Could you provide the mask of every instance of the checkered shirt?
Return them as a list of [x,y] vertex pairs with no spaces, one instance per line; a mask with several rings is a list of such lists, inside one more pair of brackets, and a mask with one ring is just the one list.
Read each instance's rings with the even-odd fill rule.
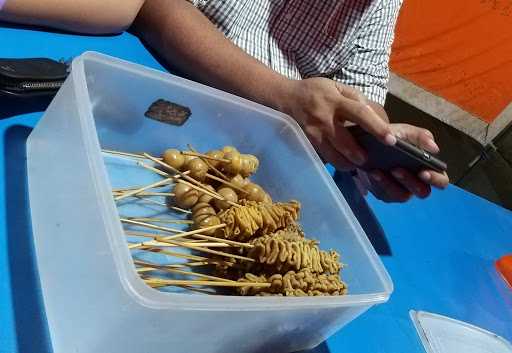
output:
[[276,71],[290,78],[297,79],[313,77],[327,77],[359,89],[370,99],[384,105],[389,75],[389,59],[396,21],[402,0],[191,0],[230,40],[246,52]]

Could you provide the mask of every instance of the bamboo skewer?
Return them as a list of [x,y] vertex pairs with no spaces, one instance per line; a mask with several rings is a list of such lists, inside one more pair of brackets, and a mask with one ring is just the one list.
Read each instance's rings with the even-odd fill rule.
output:
[[[150,246],[161,247],[181,247],[188,248],[192,246],[200,247],[213,248],[231,247],[230,245],[222,243],[200,243],[180,242],[172,243],[168,241],[166,242],[160,242],[156,240],[150,244],[148,245]],[[146,245],[148,244],[143,244]]]
[[[194,272],[181,270],[177,269],[169,268],[160,265],[147,263],[138,263],[136,260],[135,263],[139,265],[144,266],[143,268],[152,268],[152,270],[158,269],[161,270],[179,274],[194,276],[199,278],[203,278],[216,281],[229,282],[237,282],[235,281],[219,277]],[[138,272],[148,272],[146,271],[140,271],[140,269],[137,269]]]
[[[223,261],[208,259],[208,261],[199,261],[187,262],[178,264],[174,264],[160,265],[159,266],[170,268],[181,268],[186,267],[184,268],[202,266],[215,264],[224,263]],[[142,266],[149,266],[153,263],[134,259],[134,263],[138,264]]]
[[133,221],[125,219],[121,219],[122,222],[146,226],[146,227],[160,230],[164,229],[171,232],[181,232],[180,234],[164,237],[154,236],[154,240],[145,242],[135,243],[129,244],[127,248],[131,249],[143,247],[147,247],[158,246],[162,243],[167,243],[176,245],[198,251],[231,258],[252,262],[254,262],[254,259],[221,251],[214,250],[195,245],[186,244],[185,242],[173,241],[176,238],[181,238],[187,235],[197,234],[199,232],[210,229],[216,229],[226,226],[223,224],[206,228],[185,232],[175,229],[164,227],[155,226],[142,222]]
[[120,218],[121,222],[136,225],[142,226],[144,227],[162,231],[173,233],[185,233],[185,231],[173,228],[160,226],[151,224],[146,222],[143,222],[135,220],[123,218]]
[[[221,244],[231,245],[237,247],[253,248],[254,246],[253,244],[241,242],[220,238],[205,235],[201,234],[193,234],[192,237],[199,238],[199,240],[192,240],[186,239],[186,242],[190,243],[194,243],[212,241]],[[133,231],[125,231],[126,234],[129,235],[144,237],[161,238],[165,238],[165,235],[159,234],[141,232]],[[181,240],[185,242],[185,239]]]
[[213,281],[191,280],[167,280],[149,277],[144,279],[145,282],[151,284],[156,284],[179,285],[186,285],[211,286],[234,287],[254,287],[267,288],[271,286],[271,283],[245,282],[229,282]]
[[[162,227],[147,223],[143,222],[133,221],[129,219],[121,218],[121,222],[128,223],[162,231],[172,233],[180,233],[174,235],[163,237],[159,237],[159,241],[166,240],[171,240],[184,237],[195,234],[210,230],[222,228],[227,225],[223,223],[209,227],[191,230],[186,232],[181,230],[167,227]],[[132,244],[128,247],[131,249],[142,245],[142,243],[138,244]],[[220,241],[225,241],[221,239]]]
[[136,163],[137,165],[152,171],[164,177],[171,177],[171,175],[170,174],[158,169],[157,169],[142,162],[139,161]]
[[217,181],[226,185],[243,193],[248,194],[249,194],[249,192],[243,189],[228,181],[224,180],[221,178],[215,176],[208,173],[206,173],[206,177]]
[[143,222],[163,223],[176,224],[193,224],[194,222],[190,220],[180,220],[170,219],[160,218],[140,217],[123,217],[123,218],[136,221]]
[[[175,196],[175,194],[170,192],[141,192],[136,195],[138,196],[164,196],[168,197]],[[123,192],[117,192],[113,191],[114,194],[123,194]],[[120,195],[115,195],[118,196]]]
[[[189,152],[191,151],[182,151],[181,153],[184,155],[199,157],[199,158],[204,159],[212,160],[221,162],[228,163],[230,162],[230,160],[222,158],[213,157],[206,154],[203,154],[198,152],[194,150],[195,151]],[[190,149],[190,145],[188,145],[189,147]]]
[[125,235],[129,236],[146,237],[154,238],[159,237],[166,236],[161,233],[150,233],[139,231],[125,230]]
[[[221,224],[203,228],[199,228],[195,230],[189,231],[186,232],[175,228],[163,227],[144,222],[136,221],[131,219],[121,218],[121,222],[128,223],[145,227],[166,232],[175,233],[180,233],[175,236],[165,237],[158,237],[167,240],[171,239],[182,238],[186,236],[191,236],[202,239],[206,240],[222,242],[228,244],[235,245],[241,247],[253,248],[252,244],[240,242],[235,241],[221,238],[218,238],[202,234],[200,232],[222,228],[226,226],[224,223]],[[150,237],[153,235],[149,235]]]
[[193,234],[192,237],[199,238],[205,240],[215,241],[216,240],[223,243],[229,244],[235,246],[248,248],[252,248],[255,246],[254,245],[247,243],[239,242],[231,240],[209,236],[201,234]]
[[162,202],[161,202],[151,199],[144,198],[140,196],[136,195],[133,196],[137,198],[137,199],[143,202],[145,202],[155,204],[161,206],[167,207],[167,204]]
[[[218,229],[222,228],[226,226],[226,224],[222,223],[218,225],[214,225],[209,227],[201,228],[189,231],[184,231],[177,229],[168,227],[164,227],[155,225],[149,223],[136,221],[124,218],[120,218],[121,222],[145,227],[166,232],[175,233],[180,233],[176,235],[168,237],[163,237],[163,239],[171,239],[180,238],[191,235],[200,233],[206,231]],[[220,241],[224,241],[222,238]]]
[[[141,246],[145,246],[170,247],[187,247],[191,246],[202,247],[231,247],[233,246],[225,243],[215,242],[200,242],[202,243],[190,241],[178,242],[162,241],[158,241],[158,236],[152,236],[144,234],[145,235],[129,234],[127,233],[128,236],[143,237],[150,237],[155,240],[150,243],[146,242]],[[131,245],[129,242],[129,246]]]
[[136,186],[134,187],[118,188],[116,188],[112,189],[113,194],[114,193],[121,192],[125,192],[141,188],[142,187],[144,186]]
[[173,182],[173,178],[166,178],[141,188],[130,191],[127,192],[122,195],[115,197],[115,201],[118,201],[128,197],[133,196],[139,193],[152,188]]
[[189,259],[187,260],[201,261],[210,260],[206,257],[200,256],[187,254],[176,252],[166,250],[154,247],[155,246],[147,246],[138,248],[138,249],[145,251],[160,253],[171,256],[180,258]]
[[147,158],[142,155],[143,154],[125,152],[110,150],[106,149],[102,149],[102,152],[114,155],[118,155],[122,156],[136,158],[141,159],[145,159]]
[[[112,190],[113,194],[115,192],[125,192],[134,190],[139,189],[145,186],[130,186],[132,187],[117,188],[113,188]],[[168,185],[163,185],[155,187],[155,189],[166,187]]]
[[187,214],[191,214],[193,213],[189,210],[186,210],[176,206],[170,206],[168,205],[167,207],[176,211]]
[[[204,294],[212,295],[216,295],[217,293],[214,291],[213,291],[202,289],[187,285],[176,285],[177,287],[181,287],[189,290],[192,291]],[[159,288],[166,287],[169,285],[163,284],[148,284],[150,287],[155,288]]]
[[188,262],[180,264],[163,265],[171,268],[185,268],[196,267],[212,265],[217,264],[216,262],[210,261],[197,261],[193,262]]
[[[187,243],[170,240],[162,238],[155,238],[155,241],[143,242],[141,246],[154,246],[156,242],[160,242],[172,244],[183,247],[198,251],[229,258],[241,260],[251,262],[255,262],[255,260],[251,258],[239,255],[229,253],[221,251],[210,249],[195,245],[184,245]],[[128,248],[133,248],[130,244]]]
[[151,252],[157,253],[161,253],[165,255],[186,259],[191,260],[195,262],[208,263],[212,265],[221,265],[231,267],[236,265],[232,262],[221,260],[216,260],[201,256],[181,253],[177,252],[170,251],[155,247],[143,247],[138,249]]

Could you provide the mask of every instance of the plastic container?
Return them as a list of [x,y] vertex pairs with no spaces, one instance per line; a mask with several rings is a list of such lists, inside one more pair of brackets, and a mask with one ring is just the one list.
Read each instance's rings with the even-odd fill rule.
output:
[[427,353],[451,353],[455,352],[474,353],[512,353],[512,345],[505,339],[491,332],[465,322],[453,319],[448,317],[427,312],[410,310],[410,316]]
[[[28,176],[35,248],[45,307],[54,353],[89,352],[127,353],[132,352],[290,352],[314,347],[373,305],[387,301],[392,290],[392,282],[370,243],[317,155],[296,123],[286,115],[229,94],[180,78],[96,53],[86,53],[73,61],[72,72],[28,140]],[[338,297],[250,297],[179,294],[161,292],[146,286],[136,273],[111,194],[111,186],[100,148],[158,153],[171,146],[185,147],[188,142],[200,150],[231,144],[248,153],[253,153],[261,157],[261,166],[255,181],[265,186],[276,199],[298,199],[303,205],[302,223],[306,233],[320,240],[322,248],[334,248],[342,254],[342,261],[348,265],[342,276],[349,286],[349,295]],[[184,126],[178,128],[143,117],[147,107],[158,98],[164,98],[191,108],[192,116]]]

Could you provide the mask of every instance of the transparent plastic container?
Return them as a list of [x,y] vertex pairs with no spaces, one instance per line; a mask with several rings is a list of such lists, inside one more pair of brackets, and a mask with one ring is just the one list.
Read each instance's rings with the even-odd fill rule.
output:
[[[393,289],[390,278],[352,212],[298,125],[288,116],[232,95],[174,76],[96,53],[85,53],[73,61],[72,72],[28,140],[28,176],[35,248],[44,302],[54,353],[203,352],[290,352],[314,347],[375,304],[387,301]],[[278,200],[298,199],[303,205],[301,222],[307,234],[318,239],[323,249],[333,248],[340,252],[344,263],[349,264],[341,273],[349,288],[349,295],[332,297],[258,297],[218,296],[166,293],[148,287],[136,273],[111,192],[111,185],[100,148],[127,151],[146,151],[155,155],[172,146],[184,148],[188,142],[201,150],[232,144],[244,152],[258,155],[262,163],[254,181],[261,184]],[[192,117],[180,128],[143,117],[147,107],[160,97],[192,108]]]

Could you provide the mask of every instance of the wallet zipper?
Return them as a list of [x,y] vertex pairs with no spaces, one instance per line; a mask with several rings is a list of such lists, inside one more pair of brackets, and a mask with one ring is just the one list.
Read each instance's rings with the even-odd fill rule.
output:
[[63,84],[64,80],[50,81],[20,81],[8,80],[0,78],[0,87],[6,90],[30,91],[43,90],[58,90]]
[[20,83],[19,87],[26,89],[40,90],[59,89],[62,85],[64,81],[48,81],[44,82],[42,81],[40,82],[24,82]]

